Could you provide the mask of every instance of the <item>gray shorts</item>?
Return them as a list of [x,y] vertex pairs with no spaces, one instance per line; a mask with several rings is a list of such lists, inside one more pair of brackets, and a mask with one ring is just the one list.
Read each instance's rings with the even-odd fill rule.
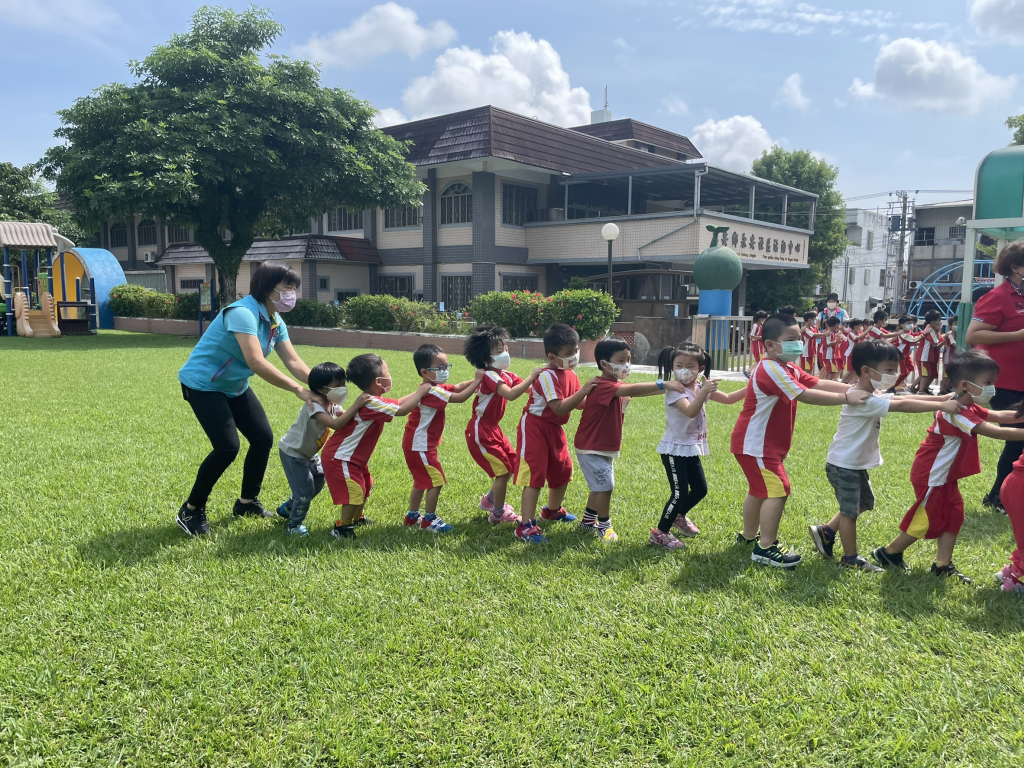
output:
[[856,470],[839,467],[826,462],[826,476],[833,488],[839,505],[840,515],[856,519],[862,511],[873,510],[875,499],[867,470]]
[[615,485],[614,472],[614,457],[597,454],[589,454],[577,452],[576,456],[587,483],[589,490],[593,492],[603,492],[612,491]]

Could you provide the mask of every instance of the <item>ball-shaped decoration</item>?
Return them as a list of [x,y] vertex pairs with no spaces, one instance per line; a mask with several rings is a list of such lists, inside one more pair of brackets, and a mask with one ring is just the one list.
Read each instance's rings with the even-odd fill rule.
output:
[[[695,283],[700,290],[734,290],[742,280],[743,272],[742,260],[732,249],[722,245],[714,244],[699,255],[694,264],[693,273]],[[717,242],[717,235],[713,241]]]
[[604,239],[608,241],[613,241],[619,236],[619,229],[617,225],[611,222],[609,222],[602,227],[601,234]]

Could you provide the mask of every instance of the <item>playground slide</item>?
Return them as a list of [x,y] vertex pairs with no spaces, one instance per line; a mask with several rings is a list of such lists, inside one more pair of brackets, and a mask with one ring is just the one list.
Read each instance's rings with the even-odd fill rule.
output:
[[18,335],[28,338],[45,338],[60,337],[61,333],[55,321],[54,307],[52,295],[44,292],[41,297],[42,310],[32,310],[24,293],[19,291],[14,294],[15,313]]

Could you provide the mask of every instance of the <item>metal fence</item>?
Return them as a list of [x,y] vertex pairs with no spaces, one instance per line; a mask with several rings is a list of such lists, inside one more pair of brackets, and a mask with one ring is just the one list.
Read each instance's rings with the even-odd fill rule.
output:
[[145,288],[161,292],[167,292],[167,288],[166,275],[165,271],[147,270],[140,270],[138,271],[126,271],[124,272],[127,283],[135,285],[139,285]]
[[698,316],[692,318],[690,341],[704,348],[711,357],[713,370],[741,372],[752,367],[754,362],[749,343],[749,336],[752,324],[752,318],[747,316]]

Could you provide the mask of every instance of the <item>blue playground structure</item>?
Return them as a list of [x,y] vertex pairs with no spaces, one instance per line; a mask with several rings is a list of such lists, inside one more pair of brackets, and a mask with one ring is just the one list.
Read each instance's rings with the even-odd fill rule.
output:
[[[956,315],[956,309],[960,302],[963,288],[963,272],[964,266],[962,262],[948,265],[937,270],[928,276],[915,290],[910,299],[907,311],[920,317],[927,309],[934,308],[943,313],[943,319]],[[972,293],[969,301],[973,303],[995,285],[995,277],[992,271],[993,260],[975,260]]]

